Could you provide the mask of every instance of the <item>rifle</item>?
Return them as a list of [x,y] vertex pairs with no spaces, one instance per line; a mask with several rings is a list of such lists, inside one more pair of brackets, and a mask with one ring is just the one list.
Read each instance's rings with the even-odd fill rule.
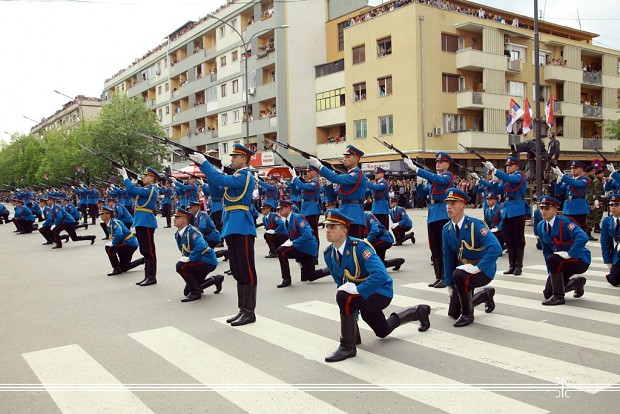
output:
[[432,170],[424,165],[424,164],[412,159],[406,154],[394,146],[394,145],[380,139],[374,136],[373,137],[373,138],[389,149],[396,152],[396,153],[400,155],[403,159],[408,158],[412,161],[412,163],[418,167],[432,172]]
[[[183,155],[188,156],[195,153],[199,153],[203,155],[210,163],[216,167],[221,168],[223,165],[222,161],[218,158],[212,156],[192,148],[183,145],[177,142],[171,140],[165,137],[161,137],[151,134],[147,135],[142,133],[137,133],[142,137],[153,140],[161,144],[171,146],[177,148],[182,151]],[[223,172],[230,175],[235,173],[235,169],[225,166],[224,165]]]
[[605,157],[603,153],[601,153],[598,149],[594,148],[594,151],[602,158],[606,165],[607,164],[611,164],[611,162]]
[[[272,142],[277,145],[281,145],[285,148],[296,152],[303,156],[304,158],[309,159],[314,156],[304,151],[285,143],[277,142],[265,137],[264,139]],[[331,170],[338,173],[346,173],[347,171],[342,167],[337,166],[329,163],[329,162],[319,159],[322,165]]]
[[[281,154],[275,149],[273,145],[272,144],[269,148],[277,155],[282,159],[283,163],[289,167],[290,168],[298,172],[299,172],[297,168],[288,160]],[[301,177],[299,177],[300,180],[305,183],[306,181]]]
[[135,172],[123,166],[123,165],[109,157],[103,154],[96,150],[87,147],[81,144],[78,144],[81,148],[90,153],[106,160],[111,163],[113,167],[118,168],[116,169],[124,168],[129,178],[137,180],[140,185],[143,185],[140,176]]
[[475,150],[469,147],[463,145],[459,143],[459,145],[463,148],[468,152],[477,156],[481,161],[486,162],[488,161],[485,157],[480,154]]

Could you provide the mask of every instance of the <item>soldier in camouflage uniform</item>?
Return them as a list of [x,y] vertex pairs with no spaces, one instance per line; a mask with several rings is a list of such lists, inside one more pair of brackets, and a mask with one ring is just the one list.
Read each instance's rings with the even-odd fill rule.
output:
[[590,166],[585,169],[590,179],[587,192],[586,199],[590,206],[590,212],[587,217],[586,226],[586,233],[590,241],[595,241],[599,240],[592,236],[592,231],[594,228],[598,228],[602,219],[604,210],[604,199],[605,193],[602,180],[603,170],[594,170],[594,167]]

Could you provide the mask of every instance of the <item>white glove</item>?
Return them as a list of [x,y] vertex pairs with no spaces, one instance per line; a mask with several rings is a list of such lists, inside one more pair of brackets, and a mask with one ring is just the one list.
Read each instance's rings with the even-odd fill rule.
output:
[[178,180],[176,178],[172,177],[171,176],[170,181],[173,183],[177,183]]
[[454,292],[454,290],[453,286],[447,286],[447,290],[449,298],[451,298]]
[[201,153],[199,153],[195,152],[195,153],[189,155],[188,157],[197,164],[199,165],[205,162],[206,161],[206,157]]
[[416,184],[418,185],[422,185],[424,180],[422,177],[418,176],[417,176],[416,180]]
[[607,163],[606,167],[609,172],[612,173],[616,171],[616,170],[612,163],[608,164]]
[[293,178],[298,177],[297,173],[294,168],[289,168],[289,171],[291,175]]
[[559,176],[556,180],[556,183],[559,184],[562,182],[562,176],[564,175]]
[[201,186],[204,185],[204,181],[200,178],[198,178],[197,181],[197,183],[201,185]]
[[289,247],[293,246],[293,242],[291,240],[287,240],[280,246]]
[[316,158],[314,157],[310,157],[310,158],[308,161],[309,164],[316,168],[320,169],[322,166],[321,162]]
[[185,256],[183,256],[177,261],[179,262],[186,263],[190,262],[190,261],[189,257]]
[[595,200],[594,203],[594,207],[597,208],[598,208],[600,203],[599,204],[599,200]]
[[266,229],[265,233],[270,234],[275,234],[275,230],[271,229],[267,230]]
[[257,172],[254,172],[253,175],[256,182],[260,181],[259,177]]
[[495,228],[491,229],[492,234],[493,233],[496,233],[498,230],[498,228]]
[[222,165],[219,169],[219,171],[223,173],[225,168],[225,167],[222,163]]
[[54,225],[51,226],[50,229],[52,232],[56,227],[55,223]]
[[111,242],[109,242],[105,244],[105,247],[112,247],[113,245],[113,243]]
[[409,157],[403,158],[403,160],[405,164],[409,169],[417,173],[418,169],[419,169],[413,162]]
[[400,225],[398,223],[394,223],[391,225],[391,229],[394,229]]
[[620,243],[618,243],[617,247],[616,245],[616,249],[619,253],[620,251]]
[[472,172],[471,174],[471,178],[472,177],[477,180],[480,180],[480,177],[474,172]]
[[109,186],[109,190],[113,190],[115,187],[115,185],[113,184]]
[[559,256],[563,259],[569,259],[571,258],[567,251],[560,251],[559,252],[555,252],[555,254]]
[[126,180],[128,177],[127,173],[125,169],[126,168],[118,168],[119,173],[124,180]]
[[496,169],[494,165],[491,162],[487,161],[482,162],[482,163],[485,168],[490,171],[494,171]]
[[480,272],[480,270],[477,266],[470,264],[466,264],[458,266],[457,265],[456,269],[462,270],[469,274],[476,274]]
[[610,263],[608,263],[607,266],[610,271],[612,267],[612,264]]
[[552,167],[552,170],[555,175],[561,177],[561,176],[565,174],[563,174],[562,170],[557,167]]
[[136,185],[138,183],[137,179],[132,179],[131,182],[132,184]]
[[355,295],[359,294],[356,284],[355,284],[351,282],[346,282],[337,289],[339,291],[344,291],[350,294]]

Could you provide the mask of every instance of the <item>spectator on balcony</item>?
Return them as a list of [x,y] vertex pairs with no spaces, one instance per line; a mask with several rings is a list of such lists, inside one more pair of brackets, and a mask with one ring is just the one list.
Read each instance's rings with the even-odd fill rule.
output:
[[548,154],[547,161],[545,166],[544,175],[545,180],[548,181],[551,167],[557,167],[558,161],[560,154],[560,144],[556,137],[554,132],[549,132],[549,138],[550,140],[548,144],[548,151],[547,149]]

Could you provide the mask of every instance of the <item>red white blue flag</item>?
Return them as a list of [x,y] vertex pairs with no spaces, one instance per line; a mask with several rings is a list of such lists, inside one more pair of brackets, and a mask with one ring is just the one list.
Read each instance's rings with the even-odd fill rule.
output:
[[524,113],[523,109],[512,99],[510,101],[510,105],[508,117],[508,122],[505,130],[509,133],[513,132],[513,126],[516,122]]
[[524,113],[523,124],[522,128],[523,134],[527,134],[532,128],[532,121],[533,113],[531,105],[530,105],[528,100],[526,97],[524,104],[525,109]]
[[545,113],[546,121],[550,129],[554,124],[554,99],[553,95],[550,95],[550,97],[546,104]]

